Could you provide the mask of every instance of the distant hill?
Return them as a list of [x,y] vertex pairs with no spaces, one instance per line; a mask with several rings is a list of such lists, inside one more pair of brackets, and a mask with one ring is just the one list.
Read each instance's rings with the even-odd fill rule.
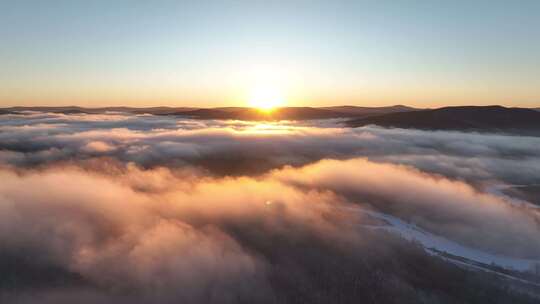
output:
[[521,132],[539,134],[540,130],[540,112],[531,109],[521,108],[508,108],[500,106],[463,106],[461,107],[446,107],[437,109],[384,114],[351,120],[347,124],[352,127],[364,126],[372,124],[387,127],[408,128],[438,130],[451,130]]
[[181,112],[188,112],[199,108],[181,107],[121,107],[111,107],[89,108],[74,106],[66,106],[56,107],[40,106],[38,107],[13,107],[0,109],[0,114],[7,112],[12,113],[14,112],[31,111],[70,114],[98,114],[108,112],[120,112],[138,114],[150,114],[163,115]]
[[15,107],[0,109],[0,115],[28,111],[48,112],[70,114],[97,114],[109,112],[120,112],[136,114],[171,115],[196,119],[226,119],[249,120],[302,120],[340,118],[350,118],[347,126],[356,127],[372,124],[387,127],[409,128],[439,130],[465,130],[515,132],[535,135],[540,133],[540,109],[510,108],[499,106],[479,106],[447,107],[436,109],[418,109],[401,105],[385,107],[360,107],[356,106],[312,107],[284,107],[275,109],[269,113],[254,108],[244,107],[199,108],[181,107],[148,107],[144,108],[130,107],[114,107],[88,108],[75,106],[59,107]]
[[187,115],[194,118],[203,119],[229,119],[252,120],[302,120],[317,119],[340,118],[356,118],[365,117],[387,113],[391,113],[405,111],[412,111],[417,109],[404,106],[380,107],[335,106],[337,107],[323,107],[319,108],[311,107],[286,107],[278,108],[268,113],[253,108],[243,107],[232,107],[205,109],[201,109],[185,113],[176,113],[179,115]]
[[0,114],[27,111],[33,111],[72,114],[96,114],[108,112],[120,112],[138,114],[169,115],[175,115],[188,117],[196,119],[227,119],[250,120],[302,120],[317,119],[340,118],[357,118],[388,113],[417,110],[406,106],[376,107],[364,107],[348,106],[317,108],[313,107],[286,107],[278,108],[270,112],[265,112],[254,108],[244,107],[195,108],[179,107],[151,107],[145,108],[123,107],[114,107],[88,108],[73,106],[65,107],[16,107],[0,109]]
[[251,120],[291,120],[322,119],[346,117],[355,117],[350,115],[341,113],[318,108],[304,107],[284,107],[282,108],[278,108],[270,112],[266,112],[251,108],[232,108],[201,109],[185,113],[178,113],[181,115],[186,115],[193,118],[204,119],[228,119]]
[[378,107],[371,107],[349,106],[341,106],[323,107],[322,109],[330,110],[336,112],[342,113],[350,115],[366,117],[369,116],[385,114],[390,113],[403,112],[416,111],[421,109],[418,109],[402,105],[394,105],[396,106]]

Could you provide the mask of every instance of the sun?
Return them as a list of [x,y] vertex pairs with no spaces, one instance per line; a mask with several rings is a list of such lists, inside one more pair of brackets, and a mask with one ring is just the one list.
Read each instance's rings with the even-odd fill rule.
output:
[[279,89],[268,86],[262,86],[254,88],[250,91],[249,98],[249,105],[262,111],[266,112],[270,112],[276,108],[281,106],[285,104],[285,99],[282,93]]

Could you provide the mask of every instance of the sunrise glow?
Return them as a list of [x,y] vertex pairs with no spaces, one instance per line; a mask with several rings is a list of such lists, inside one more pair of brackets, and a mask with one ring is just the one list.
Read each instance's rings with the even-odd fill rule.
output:
[[308,303],[327,304],[370,303],[447,303],[540,304],[540,22],[540,0],[502,1],[259,1],[247,0],[225,1],[27,1],[1,1],[0,8],[0,234],[0,304],[153,304]]
[[260,86],[251,90],[249,96],[249,105],[262,111],[269,112],[273,110],[278,107],[285,105],[285,99],[282,92],[278,89],[270,86]]

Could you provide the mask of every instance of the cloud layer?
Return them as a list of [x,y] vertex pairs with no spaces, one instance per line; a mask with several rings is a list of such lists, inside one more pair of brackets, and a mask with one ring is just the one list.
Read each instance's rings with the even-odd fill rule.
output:
[[77,115],[29,113],[23,115],[0,115],[0,161],[18,166],[32,166],[52,162],[85,160],[98,157],[108,157],[124,162],[134,162],[145,167],[164,166],[173,167],[196,166],[219,175],[249,175],[260,174],[285,165],[303,165],[326,158],[343,159],[358,157],[366,157],[374,161],[408,164],[422,170],[476,183],[495,180],[513,184],[531,184],[540,183],[540,138],[533,137],[451,132],[437,132],[369,127],[351,129],[340,127],[339,121],[317,121],[305,124],[293,122],[259,124],[251,122],[229,121],[200,121],[164,116],[111,114],[107,115]]
[[[433,273],[463,279],[468,274],[426,254],[422,248],[388,233],[368,228],[384,223],[365,214],[350,212],[348,208],[362,208],[390,214],[462,244],[496,254],[540,260],[540,219],[538,210],[529,204],[517,204],[514,199],[486,192],[486,185],[508,182],[533,183],[539,181],[539,139],[498,135],[384,129],[373,127],[350,129],[339,127],[339,121],[262,124],[232,121],[194,121],[152,116],[104,115],[29,114],[0,116],[0,267],[5,274],[18,273],[12,281],[0,281],[0,299],[25,303],[38,295],[50,303],[88,302],[175,303],[326,302],[341,296],[344,303],[357,301],[360,295],[374,297],[371,302],[414,302],[421,296],[445,299],[454,293],[447,284],[438,286],[439,293],[430,293]],[[417,263],[433,272],[417,272]]]
[[[373,243],[372,236],[359,225],[370,219],[355,218],[341,207],[351,204],[359,204],[413,221],[430,230],[466,244],[492,252],[523,257],[540,257],[539,219],[525,209],[516,208],[497,197],[477,192],[465,184],[431,176],[400,166],[373,163],[360,159],[345,161],[325,161],[298,169],[288,168],[272,172],[262,177],[212,178],[198,176],[189,172],[172,172],[168,169],[142,170],[129,165],[121,174],[98,174],[76,167],[57,166],[39,171],[24,171],[1,170],[0,176],[4,183],[0,184],[1,230],[0,239],[3,252],[25,252],[30,255],[38,255],[45,263],[55,265],[69,273],[74,273],[102,288],[124,291],[137,289],[147,298],[157,293],[164,301],[180,300],[190,303],[197,303],[209,297],[210,302],[233,302],[238,298],[253,298],[252,289],[256,288],[263,299],[272,298],[272,286],[267,275],[271,262],[273,251],[258,246],[280,246],[272,241],[276,238],[295,243],[310,240],[319,245],[331,242]],[[364,254],[353,246],[348,254]]]

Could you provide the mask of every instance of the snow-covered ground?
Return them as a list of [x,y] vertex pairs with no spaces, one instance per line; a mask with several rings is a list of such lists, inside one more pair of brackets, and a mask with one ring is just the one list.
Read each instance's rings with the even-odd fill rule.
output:
[[510,270],[527,271],[534,269],[534,266],[540,264],[540,260],[515,258],[511,257],[494,254],[465,246],[440,236],[435,235],[420,228],[414,224],[410,224],[400,219],[393,216],[374,211],[367,210],[360,207],[349,207],[348,210],[356,212],[363,213],[388,223],[388,225],[367,226],[373,229],[380,229],[399,234],[404,238],[410,240],[414,240],[418,242],[427,249],[434,253],[438,251],[488,265],[493,264]]

